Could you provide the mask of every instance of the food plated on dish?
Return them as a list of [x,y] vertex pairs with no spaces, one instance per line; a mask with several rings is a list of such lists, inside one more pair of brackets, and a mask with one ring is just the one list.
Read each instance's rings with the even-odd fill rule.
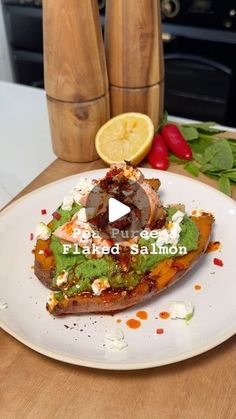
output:
[[[182,278],[195,264],[205,251],[211,235],[214,218],[212,214],[202,212],[188,217],[183,203],[169,204],[161,202],[158,192],[160,185],[159,179],[145,179],[141,171],[127,164],[112,166],[102,179],[80,179],[79,184],[64,198],[62,203],[53,214],[53,218],[48,225],[41,223],[36,227],[35,274],[42,283],[52,290],[47,305],[47,310],[54,315],[85,313],[112,313],[135,305],[159,293]],[[130,213],[114,222],[108,221],[108,203],[111,196],[131,208]]]

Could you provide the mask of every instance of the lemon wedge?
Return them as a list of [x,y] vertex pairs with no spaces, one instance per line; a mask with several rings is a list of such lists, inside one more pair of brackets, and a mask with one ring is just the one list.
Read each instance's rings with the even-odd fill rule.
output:
[[135,165],[142,161],[149,151],[150,150],[154,134],[154,126],[150,117],[141,113],[130,112],[121,114],[111,119],[100,128],[96,135],[95,144],[98,155],[108,164],[119,163],[126,161],[128,161]]

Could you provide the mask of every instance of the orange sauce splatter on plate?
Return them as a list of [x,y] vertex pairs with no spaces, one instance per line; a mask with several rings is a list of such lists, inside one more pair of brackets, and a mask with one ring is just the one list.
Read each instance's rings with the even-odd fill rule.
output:
[[137,317],[143,320],[147,320],[148,316],[148,313],[145,311],[138,311],[136,314]]
[[156,334],[163,334],[164,333],[164,329],[163,328],[159,328],[157,329],[156,330]]
[[162,319],[166,319],[169,318],[170,314],[168,312],[164,311],[163,311],[159,313],[159,317]]
[[133,319],[128,319],[126,323],[128,327],[130,327],[132,329],[137,329],[141,326],[141,322],[139,320]]
[[209,243],[205,252],[208,253],[213,252],[219,250],[219,249],[221,246],[220,242],[218,241],[214,241],[216,242],[209,242]]
[[116,321],[117,323],[121,323],[123,321],[121,319],[117,319]]
[[199,291],[199,289],[200,291],[202,287],[200,286],[202,285],[197,284],[194,286],[195,290]]

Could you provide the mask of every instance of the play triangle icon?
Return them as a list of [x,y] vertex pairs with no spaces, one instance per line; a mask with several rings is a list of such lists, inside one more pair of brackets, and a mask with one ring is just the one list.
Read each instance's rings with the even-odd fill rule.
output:
[[130,207],[113,198],[111,198],[109,199],[108,208],[108,212],[109,222],[113,222],[121,218],[126,215],[131,211]]

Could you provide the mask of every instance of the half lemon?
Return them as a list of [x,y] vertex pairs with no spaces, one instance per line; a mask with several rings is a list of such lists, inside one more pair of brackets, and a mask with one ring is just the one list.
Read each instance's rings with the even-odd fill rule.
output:
[[96,134],[95,143],[96,149],[99,156],[103,160],[108,164],[119,163],[126,161],[128,161],[135,165],[142,161],[149,151],[152,144],[154,133],[154,126],[150,117],[141,113],[130,112],[121,114],[111,119],[102,126]]

